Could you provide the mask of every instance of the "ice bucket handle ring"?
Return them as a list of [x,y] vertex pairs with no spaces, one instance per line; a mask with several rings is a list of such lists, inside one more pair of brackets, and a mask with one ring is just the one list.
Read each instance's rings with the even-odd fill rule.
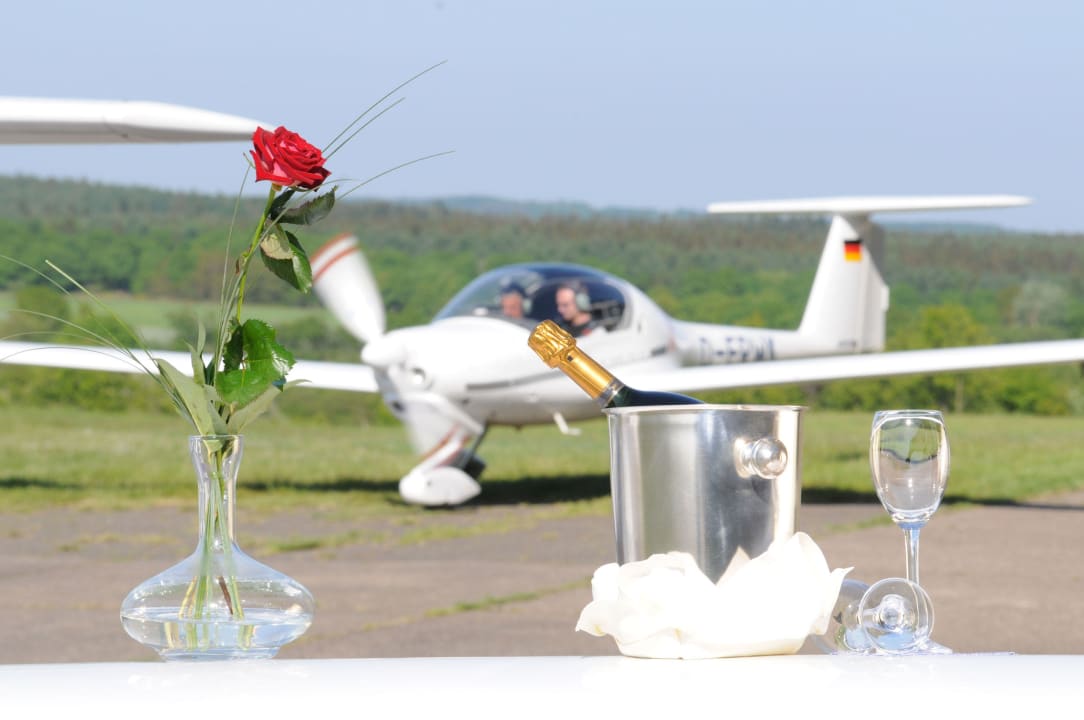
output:
[[757,476],[767,479],[774,479],[780,476],[786,469],[788,462],[788,453],[782,442],[775,437],[764,437],[753,441],[741,438],[734,442],[735,466],[740,477],[747,478]]

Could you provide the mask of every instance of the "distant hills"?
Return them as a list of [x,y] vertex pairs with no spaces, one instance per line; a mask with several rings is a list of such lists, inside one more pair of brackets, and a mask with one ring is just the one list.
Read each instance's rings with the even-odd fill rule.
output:
[[[549,202],[511,199],[487,195],[456,195],[425,198],[372,198],[352,201],[358,204],[388,204],[409,207],[441,207],[450,211],[497,217],[514,217],[530,219],[561,217],[584,219],[602,217],[622,220],[697,219],[707,215],[703,210],[693,208],[662,211],[646,208],[615,206],[597,207],[584,202],[568,201]],[[125,203],[129,211],[149,206],[158,209],[164,209],[163,197],[185,198],[185,204],[219,204],[226,195],[199,195],[192,193],[178,193],[137,186],[110,185],[70,180],[59,180],[29,176],[0,176],[0,216],[10,216],[35,204],[32,199],[43,194],[64,196],[69,199],[63,204],[74,210],[79,208],[78,198],[97,191],[122,191],[127,197]],[[994,223],[955,222],[951,220],[928,222],[892,218],[878,221],[884,226],[904,228],[914,232],[1001,233],[1018,233]],[[749,219],[717,218],[721,222],[747,222]]]

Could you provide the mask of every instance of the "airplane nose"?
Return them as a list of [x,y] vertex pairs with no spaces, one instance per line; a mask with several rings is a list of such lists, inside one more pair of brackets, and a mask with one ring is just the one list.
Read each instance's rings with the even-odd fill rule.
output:
[[375,368],[386,369],[396,364],[400,364],[405,360],[406,354],[404,345],[396,339],[388,336],[384,336],[372,340],[366,344],[361,353],[362,362]]

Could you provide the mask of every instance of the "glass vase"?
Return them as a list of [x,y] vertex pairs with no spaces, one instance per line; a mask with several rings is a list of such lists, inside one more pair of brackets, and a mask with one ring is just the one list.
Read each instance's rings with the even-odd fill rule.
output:
[[300,637],[313,621],[314,601],[308,590],[295,580],[249,557],[238,547],[234,535],[234,506],[236,479],[242,455],[242,437],[233,435],[191,436],[189,446],[198,481],[199,540],[195,552],[181,562],[140,584],[129,593],[121,607],[121,623],[132,638],[154,649],[166,660],[200,660],[270,658],[284,645]]

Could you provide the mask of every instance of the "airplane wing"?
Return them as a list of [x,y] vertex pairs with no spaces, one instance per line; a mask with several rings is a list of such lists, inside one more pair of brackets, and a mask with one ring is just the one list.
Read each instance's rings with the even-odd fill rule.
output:
[[1012,367],[1084,362],[1084,340],[1062,340],[965,347],[845,355],[737,364],[689,367],[661,370],[620,373],[622,380],[632,386],[646,389],[685,392],[700,390],[740,388],[771,385],[793,384],[928,373],[955,372]]
[[207,142],[250,139],[257,126],[274,127],[247,118],[176,105],[154,102],[0,97],[0,144],[80,144],[103,143]]
[[753,201],[718,202],[708,205],[708,212],[714,214],[823,214],[852,216],[857,215],[863,216],[881,212],[903,212],[1014,207],[1028,205],[1032,201],[1028,197],[1013,195],[968,195],[960,196],[870,196]]
[[[151,351],[151,355],[139,350],[133,351],[133,355],[129,356],[115,349],[93,346],[65,346],[18,342],[0,342],[0,364],[21,365],[127,373],[156,372],[151,356],[163,360],[188,375],[193,371],[189,353],[172,351]],[[379,392],[372,369],[359,363],[346,363],[300,360],[287,376],[287,381],[304,380],[303,387],[361,392]]]
[[298,360],[287,377],[288,380],[301,380],[305,383],[300,387],[307,387],[370,393],[375,393],[379,391],[372,368],[360,363],[348,363]]

